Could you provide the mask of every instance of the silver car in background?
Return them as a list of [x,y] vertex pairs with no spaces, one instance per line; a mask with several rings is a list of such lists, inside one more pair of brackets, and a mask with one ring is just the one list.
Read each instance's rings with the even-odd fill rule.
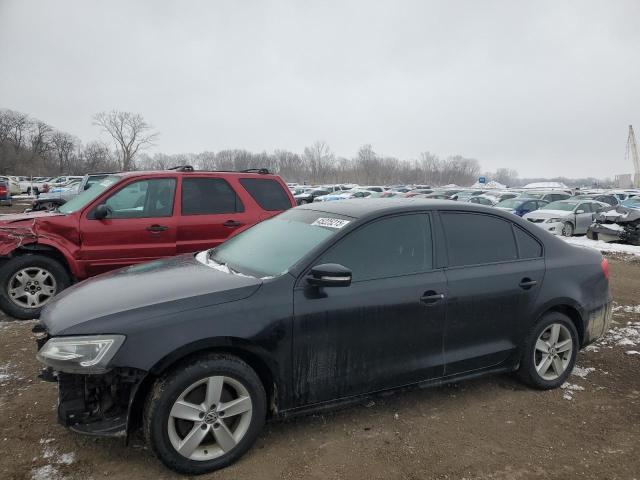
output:
[[575,234],[586,234],[587,230],[595,218],[595,214],[603,210],[609,210],[611,206],[601,202],[589,200],[576,200],[571,199],[552,202],[538,210],[525,214],[523,218],[543,228],[551,233],[569,237]]

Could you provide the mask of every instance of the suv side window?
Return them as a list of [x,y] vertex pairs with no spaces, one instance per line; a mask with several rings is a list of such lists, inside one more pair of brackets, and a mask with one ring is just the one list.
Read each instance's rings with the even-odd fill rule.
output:
[[214,214],[235,213],[244,211],[244,206],[234,190],[227,181],[221,178],[211,178],[198,177],[194,178],[182,178],[182,215],[201,215]]
[[431,229],[428,214],[410,214],[381,219],[366,225],[349,234],[322,256],[316,264],[331,263],[337,263],[351,269],[353,281],[363,281],[422,272],[432,269],[432,250]]
[[111,208],[111,212],[108,218],[118,219],[133,218],[143,218],[170,217],[173,213],[173,207],[176,182],[174,178],[157,178],[135,181],[127,185],[108,198],[105,203]]
[[490,215],[472,213],[452,212],[442,212],[441,216],[443,227],[445,232],[449,258],[449,266],[457,266],[474,265],[497,262],[512,261],[518,259],[515,239],[510,222]]
[[243,187],[251,196],[262,209],[269,211],[279,211],[286,210],[291,207],[291,203],[287,195],[278,181],[270,179],[241,178],[240,182]]

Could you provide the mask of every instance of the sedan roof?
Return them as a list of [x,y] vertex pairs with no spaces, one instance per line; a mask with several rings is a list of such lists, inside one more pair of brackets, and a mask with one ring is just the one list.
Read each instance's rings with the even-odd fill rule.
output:
[[362,218],[370,216],[379,216],[383,214],[401,213],[410,211],[439,210],[458,210],[484,212],[490,212],[494,214],[501,214],[494,209],[481,205],[446,200],[426,199],[423,198],[392,197],[388,198],[356,199],[337,202],[307,204],[296,208],[319,211],[356,218]]

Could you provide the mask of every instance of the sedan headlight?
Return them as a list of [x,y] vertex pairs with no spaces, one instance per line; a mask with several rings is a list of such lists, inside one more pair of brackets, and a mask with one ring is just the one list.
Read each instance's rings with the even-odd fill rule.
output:
[[90,373],[95,374],[108,372],[107,366],[125,340],[123,335],[96,335],[94,336],[58,337],[51,338],[37,354],[37,359],[56,370],[69,373]]
[[546,223],[561,223],[565,220],[561,218],[551,218],[547,220],[546,219]]

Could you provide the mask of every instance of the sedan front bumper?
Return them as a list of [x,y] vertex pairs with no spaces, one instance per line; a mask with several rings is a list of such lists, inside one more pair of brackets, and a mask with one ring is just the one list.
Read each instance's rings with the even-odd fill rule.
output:
[[557,222],[549,223],[545,221],[547,220],[541,219],[533,219],[527,218],[527,220],[539,227],[544,229],[553,234],[558,235],[562,235],[563,222]]

